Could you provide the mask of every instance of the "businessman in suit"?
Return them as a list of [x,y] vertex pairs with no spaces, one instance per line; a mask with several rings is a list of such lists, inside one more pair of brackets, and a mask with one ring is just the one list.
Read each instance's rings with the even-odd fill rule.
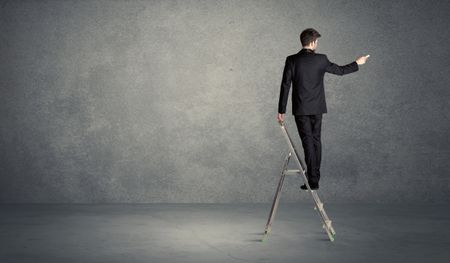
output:
[[[308,183],[311,189],[319,189],[321,155],[321,130],[322,114],[327,112],[323,80],[325,73],[329,73],[342,76],[359,70],[359,66],[365,63],[369,55],[360,57],[351,63],[341,66],[334,63],[330,62],[325,54],[316,53],[318,39],[321,35],[314,28],[306,28],[300,35],[300,40],[303,48],[297,53],[287,56],[283,72],[278,108],[278,121],[283,122],[285,117],[286,107],[291,83],[293,84],[292,99],[292,111],[302,143],[307,167],[307,173]],[[304,190],[308,190],[305,184],[299,187]]]

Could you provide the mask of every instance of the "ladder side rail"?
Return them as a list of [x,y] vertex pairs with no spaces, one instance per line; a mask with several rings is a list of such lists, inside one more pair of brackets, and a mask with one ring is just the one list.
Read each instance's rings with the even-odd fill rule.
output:
[[275,217],[279,202],[282,188],[283,186],[285,175],[286,168],[289,162],[291,156],[290,152],[286,157],[283,166],[281,174],[277,188],[275,194],[271,209],[271,210],[266,226],[266,233],[270,232],[271,226]]
[[306,169],[306,165],[302,163],[304,162],[297,156],[299,156],[288,133],[286,128],[282,123],[281,127],[282,129],[289,146],[290,150],[293,154],[298,165],[300,166],[302,174],[304,181],[307,186],[308,189],[311,190],[305,173]]

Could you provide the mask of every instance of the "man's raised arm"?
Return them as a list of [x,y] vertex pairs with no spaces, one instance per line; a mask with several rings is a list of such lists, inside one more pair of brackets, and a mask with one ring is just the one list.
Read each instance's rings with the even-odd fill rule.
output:
[[340,66],[336,64],[329,61],[326,55],[325,56],[327,63],[326,72],[331,73],[337,75],[343,75],[358,71],[359,69],[359,65],[365,64],[365,63],[367,59],[370,55],[362,56],[360,57],[356,60],[346,65]]
[[325,70],[326,72],[337,75],[343,75],[358,71],[359,69],[359,67],[356,61],[353,61],[353,62],[346,65],[341,66],[336,64],[329,61],[327,56],[325,56],[327,62],[327,66]]

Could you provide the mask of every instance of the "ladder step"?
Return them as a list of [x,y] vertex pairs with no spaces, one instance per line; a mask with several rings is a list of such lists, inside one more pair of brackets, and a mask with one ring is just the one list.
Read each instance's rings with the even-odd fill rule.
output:
[[293,169],[291,170],[286,170],[285,169],[284,174],[288,175],[291,174],[297,174],[301,171],[297,169]]

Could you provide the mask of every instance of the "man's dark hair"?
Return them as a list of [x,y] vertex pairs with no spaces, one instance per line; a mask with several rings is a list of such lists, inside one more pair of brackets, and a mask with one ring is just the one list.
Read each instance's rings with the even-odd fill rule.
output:
[[310,44],[310,43],[314,41],[321,36],[318,31],[312,28],[308,28],[304,30],[303,30],[301,34],[300,35],[300,39],[302,46],[306,46]]

